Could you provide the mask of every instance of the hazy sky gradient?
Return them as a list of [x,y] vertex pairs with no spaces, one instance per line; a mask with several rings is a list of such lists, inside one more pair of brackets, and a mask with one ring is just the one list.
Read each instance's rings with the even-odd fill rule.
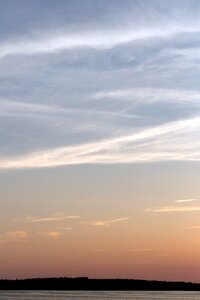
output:
[[200,164],[200,2],[196,0],[57,0],[26,0],[6,1],[0,0],[0,179],[0,218],[0,236],[1,264],[0,277],[67,276],[120,277],[200,281],[198,270],[200,242],[199,238],[200,190],[199,186]]

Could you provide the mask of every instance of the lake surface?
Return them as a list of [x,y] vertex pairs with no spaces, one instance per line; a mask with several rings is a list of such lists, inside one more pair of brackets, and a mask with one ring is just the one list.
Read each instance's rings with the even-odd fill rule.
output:
[[200,299],[200,292],[159,292],[155,291],[151,292],[131,291],[121,291],[123,292],[117,291],[115,292],[109,291],[61,291],[57,292],[53,291],[0,291],[0,300],[11,300],[15,299],[26,300],[48,300],[46,299],[54,300],[58,300],[62,299],[71,300],[77,299],[80,300],[84,299],[85,300],[92,299],[99,300],[106,299],[110,300],[115,299],[121,299],[125,300],[136,299],[147,299],[145,300],[157,299],[161,300],[166,299],[193,300]]

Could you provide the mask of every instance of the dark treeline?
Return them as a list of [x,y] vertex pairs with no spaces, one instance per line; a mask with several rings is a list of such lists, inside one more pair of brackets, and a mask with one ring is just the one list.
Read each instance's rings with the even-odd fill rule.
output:
[[188,282],[176,282],[154,281],[141,280],[123,279],[90,279],[86,277],[80,277],[78,278],[44,278],[32,279],[10,280],[0,280],[0,290],[143,290],[141,291],[148,290],[171,291],[200,291],[200,284]]

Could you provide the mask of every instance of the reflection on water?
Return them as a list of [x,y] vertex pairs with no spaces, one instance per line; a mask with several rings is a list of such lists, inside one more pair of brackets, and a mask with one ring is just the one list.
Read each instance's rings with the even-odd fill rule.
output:
[[54,300],[67,299],[65,300],[77,299],[81,300],[82,299],[86,300],[89,299],[94,299],[98,300],[107,299],[124,299],[122,300],[131,299],[149,299],[147,300],[156,299],[170,299],[193,300],[200,299],[200,292],[159,292],[155,291],[151,292],[131,291],[132,292],[126,291],[115,291],[117,292],[109,291],[61,291],[57,292],[53,291],[0,291],[0,300],[12,300],[16,299],[25,300],[48,300],[46,299]]

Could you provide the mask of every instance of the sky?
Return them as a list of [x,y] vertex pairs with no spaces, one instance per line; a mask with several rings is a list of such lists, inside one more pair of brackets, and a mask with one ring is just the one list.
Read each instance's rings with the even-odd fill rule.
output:
[[14,278],[64,276],[86,276],[98,278],[136,278],[143,279],[200,281],[200,189],[199,184],[200,162],[200,0],[61,0],[0,0],[0,218],[0,278]]

